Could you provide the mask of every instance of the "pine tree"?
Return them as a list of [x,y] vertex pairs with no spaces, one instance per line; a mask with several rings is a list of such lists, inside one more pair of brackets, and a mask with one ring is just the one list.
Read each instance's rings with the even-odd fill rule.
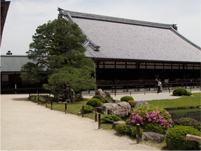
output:
[[29,81],[33,83],[39,82],[45,77],[40,75],[40,74],[45,72],[47,76],[48,81],[49,82],[43,85],[44,88],[51,91],[55,96],[62,95],[64,96],[64,99],[69,99],[71,94],[71,90],[78,92],[92,88],[95,88],[95,80],[93,77],[94,70],[94,66],[93,62],[90,58],[86,58],[84,54],[86,50],[83,46],[83,44],[86,40],[86,37],[78,26],[77,24],[71,23],[63,19],[55,19],[54,21],[50,21],[47,23],[40,26],[36,30],[36,32],[33,36],[33,41],[30,45],[30,50],[26,52],[28,54],[28,58],[32,61],[22,66],[21,71],[23,72],[21,76],[22,79]]

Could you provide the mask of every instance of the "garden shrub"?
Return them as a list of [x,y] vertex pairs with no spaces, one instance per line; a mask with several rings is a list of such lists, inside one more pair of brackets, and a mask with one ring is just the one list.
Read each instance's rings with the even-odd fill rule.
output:
[[166,129],[163,128],[160,124],[156,123],[146,123],[146,125],[144,125],[144,129],[148,130],[152,130],[150,131],[154,132],[162,134],[165,134],[166,133]]
[[191,96],[193,94],[189,91],[187,91],[186,96]]
[[36,100],[36,96],[29,96],[28,99],[32,101],[35,101]]
[[135,101],[134,100],[132,96],[123,96],[123,98],[122,96],[120,100],[123,101],[127,102],[131,100]]
[[173,96],[180,96],[185,95],[189,96],[193,94],[192,93],[183,88],[179,87],[180,88],[175,88],[173,92]]
[[121,124],[117,124],[116,127],[116,131],[121,134],[130,134],[130,128],[126,125]]
[[173,121],[173,125],[176,125],[174,126],[179,125],[188,126],[192,126],[196,129],[200,131],[201,131],[201,122],[196,120],[189,117],[185,118],[182,118],[174,120]]
[[137,102],[132,100],[128,101],[128,103],[132,106],[130,107],[134,107],[135,106]]
[[43,96],[37,95],[31,95],[33,96],[29,96],[28,99],[34,102],[39,101],[37,100],[41,101],[45,101],[48,96],[44,95]]
[[166,110],[152,106],[143,105],[133,111],[130,116],[129,121],[130,125],[135,126],[138,122],[142,128],[159,133],[165,133],[168,128],[171,127],[172,127],[173,122],[172,121],[171,115]]
[[108,98],[101,99],[102,104],[103,103],[106,103],[107,100],[113,100],[113,98],[111,97],[106,97]]
[[100,96],[99,95],[95,95],[91,98],[95,98],[100,99]]
[[87,105],[89,105],[93,107],[98,107],[103,105],[103,103],[101,102],[102,101],[96,98],[91,98],[93,99],[89,99],[86,104]]
[[52,97],[50,100],[53,102],[59,102],[59,98],[57,97]]
[[[92,106],[88,105],[84,105],[84,111],[85,115],[87,113],[93,112],[94,110],[94,108]],[[82,109],[79,111],[82,112]]]
[[[131,137],[132,135],[135,139],[136,137],[136,127],[132,127],[131,129],[130,127],[130,131]],[[140,128],[140,137],[141,137],[143,133],[143,129]]]
[[170,128],[165,137],[165,141],[167,145],[168,149],[173,150],[189,150],[194,148],[194,143],[195,142],[191,141],[186,140],[186,135],[189,134],[199,136],[201,136],[201,133],[196,129],[190,126],[182,126],[178,125],[172,128]]
[[113,121],[119,121],[123,120],[119,117],[115,115],[105,115],[101,118],[101,122],[106,123],[113,123]]

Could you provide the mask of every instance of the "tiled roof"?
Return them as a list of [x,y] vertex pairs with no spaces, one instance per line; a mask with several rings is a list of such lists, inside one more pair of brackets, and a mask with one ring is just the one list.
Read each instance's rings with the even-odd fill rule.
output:
[[24,56],[19,55],[21,56],[15,55],[2,55],[1,57],[0,55],[1,61],[1,72],[16,72],[20,71],[22,65],[26,64],[28,62],[33,62],[27,58],[29,57],[24,55]]
[[166,24],[156,23],[141,21],[112,17],[91,14],[74,12],[65,10],[59,8],[59,17],[64,18],[79,25],[85,35],[87,35],[88,41],[85,45],[88,51],[85,53],[86,57],[94,58],[115,59],[140,60],[153,61],[188,62],[201,62],[201,48],[197,46],[181,35],[177,32],[175,24]]

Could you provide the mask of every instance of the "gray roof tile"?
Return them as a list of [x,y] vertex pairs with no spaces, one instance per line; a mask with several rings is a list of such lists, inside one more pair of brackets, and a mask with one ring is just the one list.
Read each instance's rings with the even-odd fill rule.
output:
[[65,15],[71,15],[73,22],[77,23],[90,40],[100,47],[99,51],[95,51],[88,46],[86,54],[87,57],[96,58],[105,58],[137,60],[163,61],[189,62],[201,62],[201,48],[192,43],[185,38],[176,31],[171,24],[163,24],[132,20],[90,14],[62,10],[59,12]]

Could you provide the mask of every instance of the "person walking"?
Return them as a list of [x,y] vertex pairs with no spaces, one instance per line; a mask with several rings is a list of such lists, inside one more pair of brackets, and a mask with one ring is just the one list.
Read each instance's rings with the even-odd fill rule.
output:
[[162,89],[161,91],[162,87],[162,84],[160,80],[158,80],[158,88],[157,93],[163,92],[162,91]]

